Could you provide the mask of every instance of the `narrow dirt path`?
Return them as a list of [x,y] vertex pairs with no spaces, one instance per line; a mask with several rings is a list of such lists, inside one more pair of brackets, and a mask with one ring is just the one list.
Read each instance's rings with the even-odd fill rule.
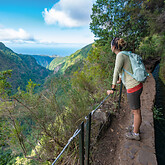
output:
[[154,132],[154,125],[152,108],[153,108],[156,91],[155,90],[155,81],[152,75],[147,79],[147,80],[144,85],[143,92],[141,96],[141,101],[142,105],[141,109],[142,113],[142,118],[143,120],[140,131],[141,131],[141,141],[137,141],[129,140],[125,139],[126,127],[132,123],[132,115],[130,110],[128,107],[126,99],[126,95],[124,93],[124,100],[121,105],[122,107],[120,111],[120,114],[116,115],[116,117],[112,119],[111,126],[97,144],[94,151],[91,165],[157,165],[156,157],[155,152],[155,148],[154,139],[155,141]]

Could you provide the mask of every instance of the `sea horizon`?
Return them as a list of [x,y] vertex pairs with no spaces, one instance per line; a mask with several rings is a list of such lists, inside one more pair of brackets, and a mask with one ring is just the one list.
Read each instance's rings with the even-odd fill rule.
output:
[[5,45],[16,53],[20,54],[29,55],[41,55],[50,56],[54,56],[54,55],[63,57],[68,56],[74,53],[78,50],[82,48],[88,44],[69,44],[47,45],[35,45],[37,44],[31,45],[23,45],[19,44],[15,45],[11,44],[5,44]]

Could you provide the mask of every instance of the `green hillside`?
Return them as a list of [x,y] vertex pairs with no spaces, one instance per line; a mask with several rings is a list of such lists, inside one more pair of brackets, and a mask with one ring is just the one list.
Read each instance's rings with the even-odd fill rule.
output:
[[62,64],[66,61],[67,57],[55,57],[57,58],[53,59],[47,67],[49,70],[53,70],[58,66]]
[[70,73],[77,70],[78,68],[78,67],[82,66],[82,62],[84,58],[85,59],[88,55],[88,54],[90,51],[92,47],[92,44],[90,44],[86,46],[67,57],[58,57],[53,60],[50,64],[48,68],[51,70],[53,70],[60,65],[61,65],[59,70],[58,70],[57,74],[64,74],[66,71],[68,75]]
[[61,69],[61,72],[64,73],[69,67],[73,67],[73,65],[81,61],[87,57],[90,50],[91,50],[92,46],[92,44],[88,45],[77,51],[71,55],[67,58],[64,65]]
[[32,56],[28,55],[22,55],[14,53],[11,49],[7,48],[3,43],[0,43],[0,71],[11,70],[12,70],[12,76],[10,80],[11,84],[13,88],[13,93],[19,87],[21,87],[21,89],[25,89],[27,83],[30,79],[38,84],[42,84],[47,76],[49,75],[50,71],[41,66],[37,64],[36,60]]

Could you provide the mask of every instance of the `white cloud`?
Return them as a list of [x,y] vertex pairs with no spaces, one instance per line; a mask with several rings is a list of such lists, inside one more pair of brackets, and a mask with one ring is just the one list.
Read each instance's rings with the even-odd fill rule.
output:
[[45,21],[48,24],[59,24],[60,26],[67,27],[78,27],[88,25],[90,21],[90,15],[92,11],[92,7],[93,1],[89,0],[61,0],[57,3],[49,10],[46,7],[42,13]]
[[0,26],[0,39],[1,41],[12,42],[33,42],[34,40],[34,38],[28,33],[23,29],[21,28],[17,30],[12,29],[8,28],[1,28]]

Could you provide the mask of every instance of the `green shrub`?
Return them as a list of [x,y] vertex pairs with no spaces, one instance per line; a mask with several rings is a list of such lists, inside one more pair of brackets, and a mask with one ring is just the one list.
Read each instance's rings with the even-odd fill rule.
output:
[[149,36],[144,38],[140,44],[139,48],[136,51],[140,54],[142,55],[143,59],[147,59],[149,57],[153,57],[162,56],[162,54],[164,50],[164,37],[161,36],[157,34],[152,35],[154,36]]

